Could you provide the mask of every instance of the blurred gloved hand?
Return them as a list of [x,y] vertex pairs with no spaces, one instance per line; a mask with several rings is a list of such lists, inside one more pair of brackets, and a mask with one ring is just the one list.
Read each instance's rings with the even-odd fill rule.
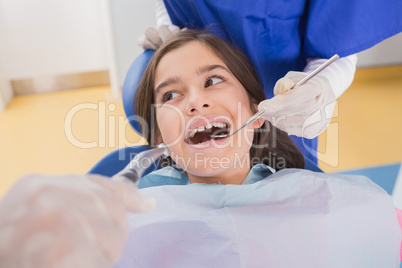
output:
[[118,259],[128,234],[128,230],[126,212],[147,212],[154,209],[154,200],[144,198],[134,185],[124,182],[116,182],[101,176],[95,175],[84,176],[80,175],[46,176],[33,175],[24,178],[17,182],[0,203],[0,267],[73,267],[77,268],[98,267],[112,267],[114,262]]
[[162,25],[157,28],[149,27],[146,29],[144,34],[140,36],[137,40],[138,44],[144,49],[150,49],[155,50],[159,48],[162,44],[163,43],[173,36],[179,32],[180,32],[180,28],[178,26],[172,25]]
[[258,110],[265,110],[263,117],[271,122],[275,126],[291,135],[294,135],[311,139],[317,136],[326,129],[331,120],[335,104],[336,98],[327,79],[324,77],[317,75],[298,87],[291,89],[296,83],[305,77],[308,73],[298,72],[288,72],[284,77],[278,80],[274,88],[274,97],[261,102],[258,106]]

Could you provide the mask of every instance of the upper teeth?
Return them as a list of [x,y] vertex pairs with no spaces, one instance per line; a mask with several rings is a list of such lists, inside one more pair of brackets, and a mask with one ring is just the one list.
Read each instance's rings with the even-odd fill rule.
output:
[[188,138],[190,138],[194,137],[195,133],[204,131],[206,129],[211,129],[212,127],[225,128],[227,127],[227,124],[225,123],[221,123],[216,122],[212,123],[209,123],[204,126],[201,126],[197,128],[192,130],[188,135]]

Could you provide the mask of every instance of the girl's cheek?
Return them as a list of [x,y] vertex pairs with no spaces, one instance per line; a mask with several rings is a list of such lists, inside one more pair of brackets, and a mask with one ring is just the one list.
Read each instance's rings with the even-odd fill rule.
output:
[[253,112],[248,104],[249,103],[246,103],[242,102],[240,108],[239,106],[240,110],[241,111],[237,110],[237,115],[238,117],[240,112],[240,116],[243,124],[245,122],[254,114]]
[[175,109],[169,108],[162,108],[157,111],[157,121],[162,138],[164,143],[168,145],[172,145],[176,143],[181,140],[184,134],[185,127],[184,120],[179,111]]

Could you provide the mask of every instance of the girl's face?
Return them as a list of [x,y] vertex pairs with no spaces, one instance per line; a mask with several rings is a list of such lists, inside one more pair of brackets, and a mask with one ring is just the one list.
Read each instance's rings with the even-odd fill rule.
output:
[[237,184],[242,183],[249,171],[250,167],[249,153],[253,138],[253,128],[260,128],[264,121],[258,121],[229,138],[211,139],[210,135],[214,133],[219,134],[231,133],[243,124],[254,113],[250,106],[250,101],[244,88],[220,58],[213,53],[209,48],[196,40],[166,54],[160,61],[156,69],[155,86],[156,118],[160,133],[158,141],[166,144],[170,150],[172,159],[182,168],[187,171],[190,182]]

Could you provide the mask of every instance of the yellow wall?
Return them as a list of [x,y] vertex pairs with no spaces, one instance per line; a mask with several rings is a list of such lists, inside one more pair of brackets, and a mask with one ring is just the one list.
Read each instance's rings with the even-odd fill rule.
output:
[[319,151],[323,153],[325,161],[320,161],[319,165],[323,170],[328,172],[340,170],[344,170],[393,163],[402,161],[402,66],[386,67],[357,70],[353,84],[338,100],[337,117],[334,117],[329,128],[319,138]]

